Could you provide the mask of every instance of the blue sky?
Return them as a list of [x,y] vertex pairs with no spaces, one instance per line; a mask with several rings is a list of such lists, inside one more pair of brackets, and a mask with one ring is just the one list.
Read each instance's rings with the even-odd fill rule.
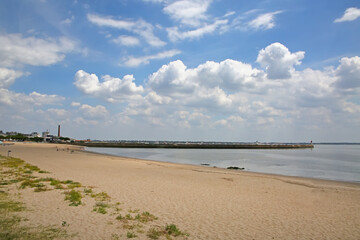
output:
[[203,0],[170,0],[64,1],[46,0],[12,1],[0,0],[0,130],[26,132],[49,130],[56,135],[58,123],[62,125],[62,135],[80,139],[202,140],[211,141],[360,141],[360,2],[347,0],[311,1],[269,0],[257,1]]

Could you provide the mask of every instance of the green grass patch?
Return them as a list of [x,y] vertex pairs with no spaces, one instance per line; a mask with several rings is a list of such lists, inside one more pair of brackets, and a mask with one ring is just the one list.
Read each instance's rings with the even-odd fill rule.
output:
[[150,228],[147,233],[147,237],[151,239],[158,239],[162,236],[165,235],[164,231],[162,231],[156,228]]
[[129,209],[128,212],[131,213],[139,213],[140,210],[138,209],[133,209],[135,210]]
[[64,189],[64,188],[60,180],[52,178],[50,178],[50,184],[52,187],[53,185],[55,189]]
[[24,165],[25,163],[26,162],[18,158],[8,157],[1,156],[3,160],[1,162],[0,160],[0,165],[5,167],[12,168],[18,168]]
[[135,216],[135,220],[139,221],[143,223],[145,223],[153,221],[158,219],[158,218],[148,212],[144,212],[140,214],[138,214]]
[[106,209],[110,207],[110,205],[106,203],[102,202],[96,202],[95,207],[94,205],[93,211],[98,213],[105,214],[107,213],[107,210]]
[[82,196],[80,192],[73,189],[73,190],[65,192],[65,200],[70,202],[69,206],[77,206],[81,204],[81,202]]
[[90,188],[85,188],[84,191],[85,194],[88,195],[93,193],[92,189]]
[[29,169],[31,171],[40,171],[40,167],[39,169],[37,166],[29,164],[25,164],[24,168]]
[[169,224],[171,225],[166,225],[165,230],[166,231],[168,235],[173,236],[174,236],[187,235],[179,229],[175,224]]
[[1,213],[8,212],[19,212],[26,209],[25,208],[24,205],[20,202],[13,201],[9,199],[9,197],[8,193],[1,191],[0,192],[0,211]]
[[129,224],[125,223],[124,225],[123,223],[123,228],[129,230],[137,230],[138,233],[141,229],[142,227],[143,229],[143,225],[139,224]]
[[32,188],[36,187],[37,183],[38,185],[40,181],[39,180],[39,179],[32,180],[30,179],[26,179],[24,180],[23,180],[20,186],[21,189],[24,189],[28,187]]
[[182,236],[183,237],[187,237],[190,235],[187,233],[182,231],[174,224],[170,224],[163,227],[158,227],[150,228],[147,233],[147,237],[151,239],[158,239],[162,236],[164,236],[168,239],[171,239],[171,237],[178,237]]
[[91,197],[95,199],[97,201],[106,201],[110,200],[110,196],[105,192],[99,192],[101,193],[93,194],[95,193],[91,194]]
[[20,224],[24,219],[18,216],[14,215],[14,213],[24,211],[25,209],[24,205],[20,202],[14,201],[10,198],[8,193],[0,191],[0,239],[25,239],[29,240],[46,239],[56,239],[60,238],[64,239],[68,236],[66,231],[58,228],[50,227],[45,227],[41,226],[37,227],[27,227]]
[[60,183],[66,184],[68,188],[72,189],[81,187],[82,186],[79,182],[75,182],[71,180],[65,180],[67,181],[63,181]]
[[127,232],[127,238],[134,238],[138,236],[134,233],[132,232],[131,232]]

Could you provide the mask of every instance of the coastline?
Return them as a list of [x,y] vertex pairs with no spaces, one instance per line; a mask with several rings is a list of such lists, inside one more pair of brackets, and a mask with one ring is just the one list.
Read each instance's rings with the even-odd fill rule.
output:
[[[314,177],[298,174],[299,175],[286,174],[286,171],[283,171],[283,173],[267,171],[265,167],[262,167],[262,171],[257,171],[246,169],[244,164],[236,164],[238,163],[223,165],[219,164],[219,162],[207,161],[205,160],[201,162],[187,162],[177,158],[175,154],[166,154],[167,158],[175,157],[171,160],[168,160],[163,157],[156,157],[152,158],[148,157],[140,158],[142,157],[131,156],[131,154],[126,152],[123,156],[122,154],[100,151],[95,151],[91,150],[91,147],[84,146],[83,151],[96,154],[118,157],[133,159],[148,161],[163,163],[172,163],[182,165],[199,166],[212,169],[224,169],[229,170],[229,167],[238,167],[238,169],[232,169],[240,172],[245,172],[276,176],[285,177],[292,177],[302,179],[308,179],[330,181],[360,184],[360,180],[352,178],[347,178],[333,177]],[[161,155],[162,150],[154,150],[155,155]],[[252,150],[265,150],[276,150],[274,149],[249,149]],[[140,152],[143,150],[148,150],[145,148],[140,148]],[[226,150],[224,149],[211,149],[214,150]],[[199,149],[193,149],[189,151],[196,150],[203,150]],[[190,158],[190,153],[186,156]],[[177,151],[175,148],[171,150]],[[104,150],[108,149],[106,146]],[[111,149],[117,149],[116,147]],[[203,149],[205,151],[209,149]],[[280,164],[275,162],[274,164]]]
[[[248,172],[201,166],[170,163],[120,157],[89,152],[66,145],[26,143],[18,143],[12,146],[1,147],[0,152],[4,157],[9,148],[13,157],[18,157],[47,171],[51,172],[51,176],[62,179],[72,179],[88,186],[93,186],[106,192],[116,201],[120,201],[123,208],[140,209],[148,210],[159,218],[161,223],[173,223],[190,233],[189,239],[272,239],[323,239],[328,238],[359,239],[360,231],[357,227],[360,223],[360,184],[354,183]],[[95,239],[100,235],[96,232],[116,231],[116,222],[112,225],[106,224],[106,218],[96,219],[100,216],[77,209],[70,210],[82,212],[75,218],[63,208],[67,207],[60,200],[57,206],[61,211],[54,211],[55,217],[32,211],[28,217],[34,222],[43,223],[58,221],[56,214],[69,215],[70,231],[80,231],[81,239]],[[46,199],[35,199],[37,193],[30,192],[23,195],[23,200],[31,204],[40,203],[45,212],[53,208],[45,203]],[[80,216],[94,218],[81,222]],[[97,230],[91,229],[97,226]]]

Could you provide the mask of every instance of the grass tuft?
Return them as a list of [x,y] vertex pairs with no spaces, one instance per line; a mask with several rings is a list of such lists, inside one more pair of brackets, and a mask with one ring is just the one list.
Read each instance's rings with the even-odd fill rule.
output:
[[95,193],[91,194],[91,197],[95,199],[97,201],[106,201],[110,200],[110,196],[105,192],[99,192],[101,193],[93,194]]
[[105,214],[107,213],[107,210],[106,209],[110,207],[110,205],[106,203],[102,202],[96,202],[95,207],[94,205],[93,211],[98,213]]
[[138,236],[134,233],[132,232],[131,232],[127,232],[127,238],[134,238]]
[[80,192],[73,189],[70,191],[65,192],[65,200],[66,200],[70,202],[69,206],[77,206],[81,204],[81,202],[82,196]]
[[145,223],[153,221],[158,219],[158,218],[148,212],[144,212],[140,214],[138,214],[135,216],[135,220],[137,220],[143,223]]
[[175,224],[170,224],[163,227],[164,228],[158,227],[150,228],[147,233],[147,237],[151,239],[158,239],[162,236],[164,236],[168,239],[171,239],[171,237],[176,237],[180,236],[187,237],[189,236],[189,234],[180,230]]

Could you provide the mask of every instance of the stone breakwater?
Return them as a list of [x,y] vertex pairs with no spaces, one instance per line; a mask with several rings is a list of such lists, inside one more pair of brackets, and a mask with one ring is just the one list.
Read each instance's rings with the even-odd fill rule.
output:
[[73,145],[77,145],[89,147],[100,147],[123,148],[171,148],[194,149],[283,149],[306,148],[314,148],[314,144],[304,144],[306,143],[299,144],[277,143],[249,143],[251,144],[243,143],[221,143],[193,142],[189,143],[185,142],[77,142]]

